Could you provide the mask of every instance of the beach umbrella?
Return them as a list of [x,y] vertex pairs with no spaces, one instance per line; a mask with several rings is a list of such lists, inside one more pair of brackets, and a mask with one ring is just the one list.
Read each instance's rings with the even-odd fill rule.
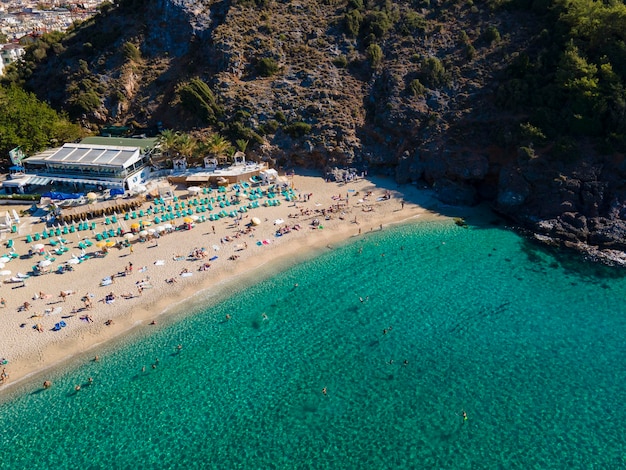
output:
[[156,229],[158,232],[162,232],[166,230],[166,227],[162,225],[158,225]]
[[93,192],[90,192],[86,194],[86,196],[87,200],[91,202],[96,201],[98,198],[97,194]]
[[39,261],[39,266],[42,267],[46,267],[51,265],[52,263],[52,261],[47,259]]
[[104,241],[100,241],[96,243],[96,247],[101,248],[105,246],[106,246],[107,242]]
[[166,223],[168,224],[164,224],[165,229],[171,229],[173,228],[172,224]]
[[113,240],[108,240],[105,242],[105,246],[110,247],[111,247],[115,246],[116,242]]
[[124,236],[125,238],[130,240],[130,239],[134,238],[134,234],[130,233],[126,233]]
[[9,270],[2,270],[1,272],[0,270],[0,275],[2,276],[6,276],[11,275],[11,271]]
[[0,263],[6,263],[10,261],[10,258],[6,257],[7,256],[4,256],[0,257]]
[[37,251],[43,250],[46,247],[43,244],[39,243],[34,245],[33,244],[32,248]]
[[199,220],[200,217],[196,215],[193,215],[190,217],[194,222]]
[[261,220],[257,217],[253,217],[251,220],[252,224],[256,226],[261,224]]
[[152,225],[152,222],[148,221],[142,221],[141,223],[142,227],[147,227]]
[[151,234],[157,233],[156,232],[157,230],[153,228],[151,228],[146,231]]
[[77,258],[72,258],[66,262],[69,264],[79,264],[80,262],[81,261]]
[[134,223],[130,225],[131,229],[138,229],[140,228],[140,224],[138,223]]
[[193,221],[194,220],[190,217],[185,217],[183,220],[184,223],[192,223]]
[[143,237],[146,237],[148,235],[148,231],[147,230],[143,230],[139,232],[139,235]]

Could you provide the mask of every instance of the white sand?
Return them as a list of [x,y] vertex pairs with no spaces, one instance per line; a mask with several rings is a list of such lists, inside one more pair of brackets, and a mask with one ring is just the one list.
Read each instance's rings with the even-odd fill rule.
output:
[[[246,213],[238,228],[234,219],[228,218],[200,223],[191,230],[181,230],[161,237],[155,247],[152,242],[133,242],[133,250],[112,248],[106,257],[90,259],[75,266],[74,271],[61,274],[52,273],[28,278],[25,287],[5,283],[0,286],[0,296],[6,300],[6,307],[0,309],[0,357],[10,361],[5,367],[9,377],[0,389],[78,355],[84,355],[86,360],[94,358],[100,345],[136,327],[147,328],[170,306],[181,302],[206,289],[215,289],[233,279],[252,274],[257,278],[277,266],[293,264],[314,250],[324,249],[351,237],[364,236],[389,224],[411,219],[430,220],[441,216],[425,208],[436,208],[437,204],[428,191],[409,186],[398,187],[390,180],[382,178],[361,179],[347,184],[326,182],[320,177],[296,175],[293,180],[294,190],[299,194],[313,194],[307,202],[287,202],[281,197],[281,206],[252,209]],[[92,231],[63,235],[68,241],[69,252],[55,258],[52,269],[81,251],[77,246],[80,237],[94,237]],[[32,265],[44,258],[36,255],[31,259],[15,259],[5,265],[13,274],[30,272]],[[235,236],[239,229],[245,229],[253,216],[263,221],[252,233],[221,244],[221,237]],[[186,258],[193,248],[207,248],[207,259],[196,261],[174,261],[176,254]],[[130,261],[133,265],[133,274],[115,278],[113,285],[100,287],[103,277],[124,272]],[[328,208],[338,203],[345,204],[349,194],[348,205],[340,212],[333,212],[329,221],[314,211]],[[93,308],[72,315],[72,309],[85,307],[80,299],[88,293],[93,294]],[[14,240],[16,253],[25,254],[32,244],[25,243],[25,234]],[[297,225],[302,228],[279,237],[274,236],[277,227]],[[149,277],[150,286],[139,297],[136,283]],[[112,291],[117,299],[109,305],[102,301]],[[319,219],[324,229],[313,229],[310,223],[315,218]],[[68,325],[58,331],[52,331],[53,326],[62,320]],[[59,295],[62,290],[76,292],[63,300]],[[199,271],[199,267],[208,261],[212,265],[207,271]],[[42,224],[33,224],[32,233],[43,230]],[[378,200],[388,190],[392,194],[389,200]],[[98,233],[106,228],[101,218],[98,222]],[[32,299],[41,292],[48,294],[49,298]],[[192,275],[187,278],[179,274],[186,268]],[[25,302],[31,303],[28,311],[19,309]],[[63,307],[60,313],[45,313],[57,307]],[[135,296],[127,300],[120,296],[129,292]],[[86,313],[94,322],[80,320]],[[257,246],[259,240],[269,240],[269,244]],[[275,219],[283,219],[285,223],[274,225]],[[308,210],[311,215],[299,215],[301,210]],[[165,282],[169,278],[176,278],[176,283]],[[207,260],[214,255],[219,256],[216,261]],[[42,333],[33,327],[41,325]],[[97,251],[95,244],[88,252]],[[44,240],[47,250],[53,249]],[[239,256],[234,260],[228,259],[233,255]]]

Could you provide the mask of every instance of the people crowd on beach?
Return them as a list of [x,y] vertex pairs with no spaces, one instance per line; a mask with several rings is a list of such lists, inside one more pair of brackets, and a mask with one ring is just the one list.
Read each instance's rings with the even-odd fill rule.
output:
[[[67,320],[81,312],[80,319],[91,324],[96,320],[100,325],[104,324],[110,326],[114,324],[114,316],[118,305],[112,306],[117,299],[132,300],[144,295],[144,289],[153,287],[152,282],[149,277],[136,282],[134,286],[136,293],[128,288],[128,276],[137,277],[136,273],[144,272],[148,269],[147,265],[137,269],[132,261],[127,261],[115,274],[104,277],[98,276],[102,286],[113,285],[113,290],[100,299],[100,303],[114,307],[108,311],[107,317],[102,318],[104,310],[94,304],[95,294],[87,293],[81,297],[79,305],[72,305],[74,291],[65,289],[59,291],[58,300],[51,295],[40,291],[18,305],[18,311],[29,312],[33,309],[36,313],[41,301],[51,304],[58,302],[70,304],[71,314],[62,317]],[[305,206],[314,200],[312,192],[299,192],[296,200],[292,200],[295,212],[288,215],[295,223],[274,227],[274,236],[281,236],[299,230],[313,220],[337,218],[352,221],[357,219],[348,213],[352,210],[349,206],[352,199],[352,207],[372,207],[362,203],[372,196],[371,190],[363,194],[350,190],[333,196],[331,205],[324,207],[317,203],[313,206]],[[248,250],[248,241],[242,238],[254,237],[256,228],[251,221],[252,214],[242,214],[233,220],[227,218],[229,233],[221,232],[215,225],[211,225],[207,235],[218,235],[222,249],[231,251],[222,259],[238,260],[240,256],[239,251]],[[186,266],[175,271],[182,277],[189,275],[194,271],[207,272],[215,264],[214,260],[218,256],[208,259],[211,255],[207,248],[197,246],[188,251],[184,250],[184,243],[179,243],[181,253],[188,252],[187,256],[175,255],[173,259],[190,262],[200,262],[194,266]],[[127,257],[138,263],[146,263],[136,258],[142,250],[142,243],[124,240],[118,243],[118,249],[131,249],[119,254],[120,258]],[[145,238],[147,242],[153,241],[152,247],[158,247],[158,239],[171,233],[186,233],[175,229],[164,232],[160,235],[156,232]],[[44,318],[32,327],[40,333],[49,331]],[[171,285],[177,284],[178,279],[171,277],[161,277],[160,282]],[[357,179],[357,174],[345,174],[343,182],[346,183]],[[5,308],[9,304],[4,297],[0,297],[0,307]],[[154,288],[159,290],[159,276],[155,276]],[[84,248],[81,248],[81,261],[88,254]],[[101,246],[96,252],[108,252],[107,246]],[[386,199],[391,197],[391,193],[387,190],[382,197]],[[76,266],[77,273],[84,268]],[[143,248],[150,248],[149,242]],[[318,222],[312,229],[322,224]],[[354,204],[358,199],[360,206]],[[12,302],[11,309],[16,306]],[[73,242],[67,242],[68,246]]]

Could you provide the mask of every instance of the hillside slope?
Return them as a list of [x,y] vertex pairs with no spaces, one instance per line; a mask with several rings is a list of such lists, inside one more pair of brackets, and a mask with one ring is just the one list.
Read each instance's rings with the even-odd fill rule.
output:
[[[529,140],[519,125],[534,119],[523,98],[508,106],[508,99],[527,83],[510,74],[525,57],[540,58],[549,20],[547,9],[498,7],[506,1],[458,1],[430,0],[364,2],[360,0],[121,0],[118,6],[106,6],[97,17],[75,29],[60,43],[39,53],[42,58],[26,75],[26,86],[42,98],[94,130],[105,124],[131,124],[138,128],[163,127],[177,130],[218,131],[232,139],[248,139],[250,156],[286,166],[296,164],[320,167],[357,166],[392,173],[400,183],[424,181],[436,188],[441,199],[452,204],[492,200],[496,209],[543,236],[542,241],[555,241],[619,262],[624,243],[626,209],[622,157],[614,152],[604,157],[584,139],[576,140],[578,158],[550,158],[556,137]],[[196,77],[211,89],[198,90]],[[609,251],[597,252],[596,245]]]

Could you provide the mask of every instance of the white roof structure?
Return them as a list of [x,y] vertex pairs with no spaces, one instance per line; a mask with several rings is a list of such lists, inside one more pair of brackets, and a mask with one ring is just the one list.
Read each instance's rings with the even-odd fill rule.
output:
[[74,167],[78,166],[99,167],[127,168],[141,160],[141,154],[138,147],[129,147],[102,145],[92,145],[70,143],[62,145],[63,147],[35,155],[23,161],[28,165],[66,165]]

